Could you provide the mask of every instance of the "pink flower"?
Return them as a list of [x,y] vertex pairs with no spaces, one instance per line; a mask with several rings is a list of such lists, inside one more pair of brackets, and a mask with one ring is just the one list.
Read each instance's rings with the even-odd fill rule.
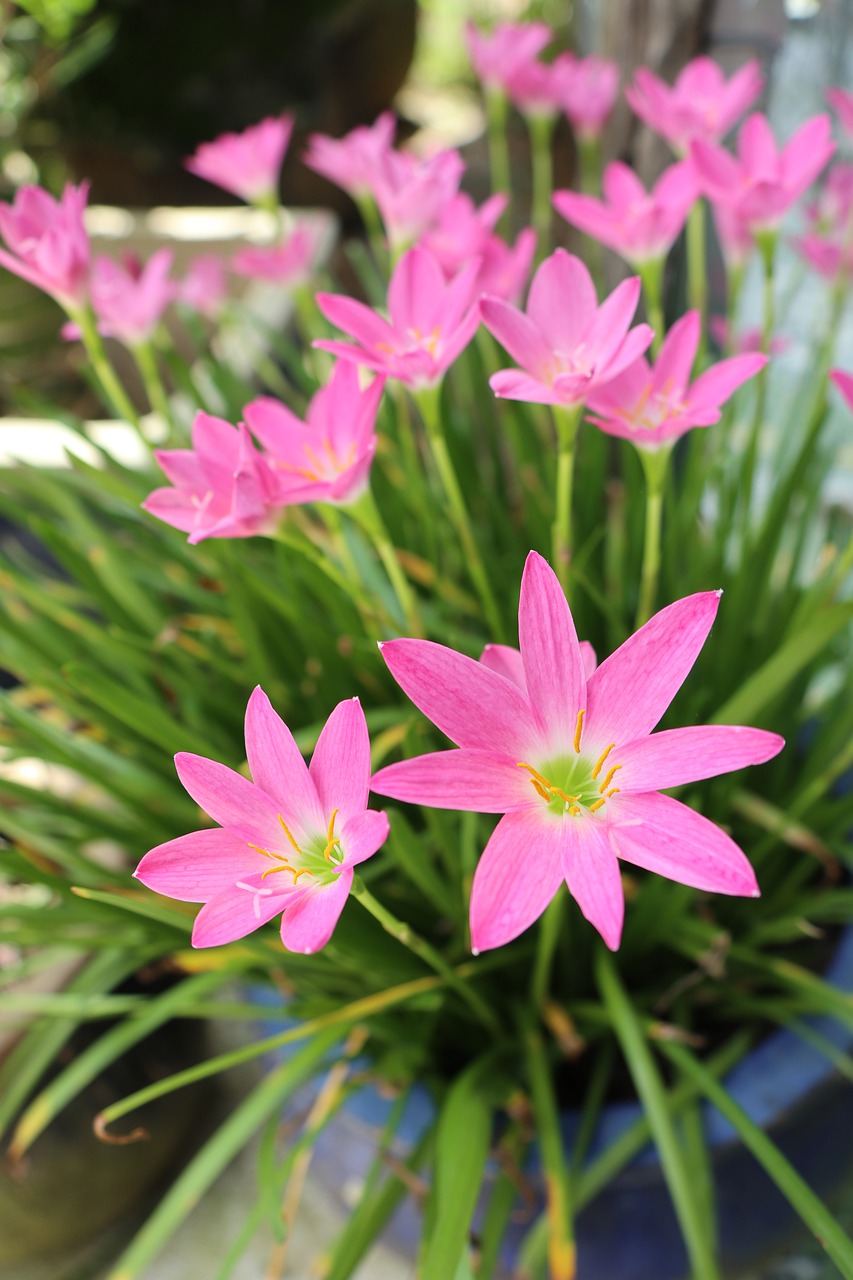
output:
[[553,37],[551,30],[545,23],[535,22],[521,24],[508,22],[498,23],[490,33],[482,31],[469,21],[465,30],[466,43],[473,67],[478,77],[487,89],[505,91],[508,79],[521,67],[537,58]]
[[[497,644],[487,644],[484,649],[479,661],[497,673],[512,681],[526,694],[527,690],[527,683],[522,655],[520,650],[512,646]],[[598,665],[594,647],[588,642],[582,641],[578,644],[585,678],[589,680]]]
[[[729,324],[725,316],[716,315],[710,317],[708,321],[709,332],[720,349],[729,348],[739,355],[762,351],[763,336],[761,328],[757,326],[746,328],[731,337]],[[776,334],[771,339],[769,352],[771,356],[783,353],[790,345],[788,339],[781,335]]]
[[562,108],[565,96],[565,83],[571,71],[572,54],[560,54],[552,63],[544,63],[533,59],[519,65],[508,75],[505,85],[506,93],[510,100],[523,115],[530,117],[555,117]]
[[699,312],[691,311],[682,316],[667,333],[653,369],[642,356],[589,398],[590,420],[608,434],[630,440],[640,448],[654,450],[669,445],[693,427],[707,426],[718,421],[721,415],[721,406],[743,382],[757,373],[767,362],[767,357],[760,353],[740,355],[720,361],[706,369],[693,383],[688,384],[702,333]]
[[144,509],[165,522],[189,534],[188,543],[195,544],[209,537],[247,537],[259,534],[271,534],[278,525],[282,503],[280,496],[281,484],[269,462],[255,449],[245,425],[236,426],[200,411],[194,421],[192,431],[193,450],[158,450],[155,456],[172,486],[153,491],[142,505]]
[[177,286],[169,277],[174,254],[166,248],[156,251],[144,266],[129,256],[123,264],[107,257],[96,257],[91,273],[90,296],[100,332],[106,336],[114,337],[129,347],[135,347],[150,340],[168,306],[176,296]]
[[853,93],[838,87],[831,87],[826,92],[826,98],[835,111],[840,123],[847,133],[853,136]]
[[287,950],[309,954],[321,949],[330,939],[349,894],[356,865],[373,855],[387,838],[389,826],[385,813],[367,809],[371,752],[366,722],[358,698],[339,703],[327,720],[307,767],[288,728],[273,710],[265,693],[257,686],[248,703],[245,725],[246,752],[253,782],[219,762],[183,752],[175,757],[177,773],[185,789],[219,826],[192,832],[160,845],[144,856],[134,875],[155,892],[178,900],[204,903],[194,925],[192,940],[194,947],[218,946],[244,937],[283,912],[280,935]]
[[482,297],[480,306],[483,322],[524,370],[503,370],[491,376],[490,385],[498,397],[554,404],[580,404],[596,388],[620,372],[648,347],[653,337],[651,328],[642,324],[627,332],[641,291],[639,278],[625,280],[599,308],[593,282],[583,262],[560,248],[540,265],[531,283],[526,314],[495,297]]
[[832,155],[835,148],[830,136],[831,126],[829,116],[817,116],[806,122],[780,151],[765,116],[757,112],[747,120],[739,132],[737,159],[713,143],[696,139],[691,145],[691,155],[700,185],[709,198],[724,205],[754,232],[775,229],[783,216],[813,181]]
[[376,377],[365,391],[360,390],[357,366],[339,360],[328,383],[315,394],[308,407],[305,421],[300,420],[282,403],[269,397],[262,397],[246,405],[243,412],[246,424],[268,452],[270,464],[281,482],[283,500],[290,504],[323,501],[338,504],[355,502],[367,488],[369,472],[376,449],[375,419],[384,384],[384,378]]
[[594,139],[600,135],[611,113],[619,91],[619,69],[617,63],[595,56],[580,58],[568,53],[564,58],[560,89],[561,106],[576,133],[582,138]]
[[388,291],[389,322],[361,302],[343,295],[316,294],[316,303],[322,314],[333,324],[352,336],[358,345],[332,340],[315,340],[314,346],[393,378],[416,390],[434,386],[470,341],[479,323],[475,292],[479,261],[470,262],[452,281],[446,282],[438,263],[428,251],[417,246],[403,255],[393,272]]
[[793,242],[805,259],[825,278],[832,280],[842,273],[850,275],[853,270],[853,226],[850,219],[853,214],[853,164],[837,164],[830,171],[816,199],[805,209],[810,231]]
[[570,223],[606,245],[635,266],[664,257],[682,230],[690,209],[699,195],[692,167],[686,162],[675,164],[663,173],[650,194],[633,171],[620,161],[606,166],[603,177],[603,200],[570,191],[555,191],[552,201],[555,209]]
[[853,374],[838,369],[830,370],[829,376],[842,394],[849,408],[853,411]]
[[340,139],[317,133],[311,135],[308,140],[308,150],[302,159],[307,166],[358,199],[372,192],[375,172],[392,146],[396,123],[392,112],[385,112],[379,116],[372,126],[358,126]]
[[538,918],[565,879],[582,912],[613,950],[620,944],[624,907],[619,858],[702,890],[755,897],[759,892],[752,869],[740,848],[717,825],[660,791],[768,760],[784,746],[779,736],[758,729],[712,725],[651,733],[691,669],[717,614],[719,592],[705,592],[682,599],[662,610],[587,677],[571,613],[555,574],[540,556],[531,551],[524,570],[519,609],[519,637],[527,690],[482,664],[438,644],[409,638],[383,643],[382,655],[407,696],[459,747],[385,766],[372,778],[372,790],[395,799],[444,808],[504,814],[489,841],[475,873],[470,908],[473,950],[480,951],[509,943]]
[[426,230],[419,241],[419,245],[430,252],[439,264],[446,278],[452,278],[472,257],[482,257],[494,228],[504,211],[509,198],[502,192],[490,196],[478,209],[469,194],[459,192],[442,209],[433,225]]
[[78,186],[66,185],[60,200],[56,200],[40,187],[24,186],[17,191],[12,205],[0,204],[0,233],[9,251],[0,250],[0,265],[52,296],[69,312],[77,311],[87,300],[90,247],[84,224],[84,212],[88,196],[88,183]]
[[231,264],[232,270],[238,275],[284,286],[291,289],[306,283],[310,278],[319,258],[321,248],[326,236],[326,227],[319,222],[299,224],[280,244],[265,246],[246,246],[234,254]]
[[210,319],[215,319],[221,312],[227,300],[228,291],[225,266],[221,258],[215,254],[202,254],[192,257],[182,281],[178,285],[176,299]]
[[738,211],[732,207],[721,203],[713,203],[712,207],[720,248],[728,271],[739,271],[746,263],[755,248],[755,240],[749,225]]
[[293,129],[293,116],[285,114],[279,117],[269,117],[239,133],[225,133],[212,142],[200,144],[195,153],[185,161],[185,167],[197,176],[216,185],[248,202],[256,202],[276,196],[280,171]]
[[761,93],[764,83],[757,61],[752,60],[739,69],[727,83],[722,68],[709,57],[699,57],[686,64],[672,88],[646,68],[637,69],[633,84],[624,92],[631,108],[647,125],[664,137],[678,155],[686,155],[693,140],[715,141],[723,138],[741,115],[752,106]]
[[536,232],[528,226],[520,232],[512,246],[507,245],[498,235],[491,235],[483,247],[476,290],[479,295],[487,294],[517,305],[528,283],[536,248]]
[[465,167],[462,158],[456,150],[444,150],[422,161],[409,152],[387,151],[375,168],[371,190],[380,214],[391,247],[396,251],[406,248],[418,240],[425,230],[435,223],[456,193]]

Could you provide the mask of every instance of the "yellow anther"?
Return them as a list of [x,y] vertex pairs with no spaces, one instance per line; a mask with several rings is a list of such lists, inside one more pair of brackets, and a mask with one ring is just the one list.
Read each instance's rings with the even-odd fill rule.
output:
[[616,744],[614,743],[609,744],[596,763],[591,775],[593,779],[597,778],[602,768],[607,757]]
[[616,764],[609,770],[599,788],[599,793],[604,794],[605,793],[617,771],[623,767],[619,764]]
[[593,813],[601,807],[606,804],[606,797],[601,797],[589,806],[589,812]]
[[523,762],[518,762],[516,766],[527,771],[531,774],[531,780],[535,789],[540,796],[545,799],[550,799],[550,795],[552,788],[550,782],[537,770],[532,766]]
[[295,870],[292,869],[293,879],[294,886],[297,882],[299,877],[306,874],[310,875],[311,873],[310,869],[306,868],[301,869]]
[[579,804],[573,804],[569,806],[569,812],[570,816],[577,817],[582,816],[582,810]]
[[288,840],[295,852],[301,856],[302,852],[296,840],[280,814],[278,815],[278,821],[282,828]]
[[335,841],[334,828],[337,815],[339,811],[336,807],[333,811],[329,822],[327,838],[329,842]]
[[580,754],[581,744],[581,738],[583,726],[583,718],[585,714],[585,710],[580,710],[578,713],[575,733],[574,738],[574,749],[576,753]]
[[555,786],[551,786],[551,791],[553,796],[557,796],[567,804],[576,803],[580,801],[580,797],[576,795],[570,795],[561,789]]
[[268,858],[277,858],[278,856],[263,848],[253,843],[249,842],[248,847]]
[[605,798],[609,798],[616,794],[620,793],[620,789],[615,787],[607,791]]
[[292,873],[293,869],[286,861],[281,860],[280,865],[265,870],[261,875],[261,880],[272,874],[275,874],[282,871],[288,871]]

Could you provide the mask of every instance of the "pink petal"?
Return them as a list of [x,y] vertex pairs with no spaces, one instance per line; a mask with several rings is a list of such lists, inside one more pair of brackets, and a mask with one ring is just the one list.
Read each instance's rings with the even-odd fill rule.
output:
[[701,332],[701,320],[698,311],[690,311],[676,321],[667,333],[660,350],[654,369],[653,385],[655,390],[661,390],[669,384],[671,389],[676,392],[686,387],[689,380],[699,343]]
[[728,358],[713,365],[698,377],[690,389],[689,396],[691,406],[707,406],[718,407],[733,394],[736,389],[753,376],[768,362],[768,357],[760,353],[751,353]]
[[608,804],[618,815],[609,828],[611,841],[622,859],[678,882],[702,890],[745,896],[760,896],[753,869],[740,847],[715,824],[675,799],[655,793],[613,798]]
[[569,354],[587,335],[587,330],[597,308],[597,298],[590,274],[580,259],[558,248],[550,257],[544,260],[534,275],[529,292],[527,311],[529,318],[545,337],[552,348]]
[[539,553],[532,551],[528,554],[523,573],[519,607],[519,638],[525,673],[528,698],[545,741],[556,749],[574,736],[579,712],[585,709],[585,678],[576,629],[565,595],[553,570]]
[[410,329],[418,328],[428,332],[434,323],[434,314],[445,292],[445,281],[439,265],[431,253],[424,249],[416,246],[404,254],[395,268],[388,288],[388,309],[392,325],[399,332],[404,333]]
[[601,305],[585,338],[598,374],[619,353],[625,339],[639,300],[641,289],[640,278],[635,276],[621,282]]
[[701,189],[713,199],[729,204],[740,189],[742,184],[740,169],[736,160],[720,146],[701,139],[693,139],[690,145],[690,156],[693,163]]
[[625,793],[663,790],[765,762],[779,753],[786,743],[779,735],[751,727],[711,725],[668,730],[645,737],[618,749],[618,759],[622,767],[618,779],[620,790]]
[[745,169],[753,180],[777,180],[779,167],[779,155],[774,134],[765,115],[756,113],[749,117],[742,127],[738,136],[738,155]]
[[602,748],[610,742],[629,743],[651,732],[662,716],[693,666],[715,619],[721,593],[711,591],[695,594],[673,603],[659,612],[598,667],[589,682],[584,742]]
[[829,376],[844,397],[849,407],[853,410],[853,374],[844,371],[839,369],[830,370]]
[[489,752],[502,752],[515,756],[521,745],[535,744],[537,737],[535,722],[527,699],[517,687],[469,657],[434,642],[403,638],[379,644],[382,655],[394,677],[415,705],[444,733],[459,746]]
[[487,328],[515,361],[525,369],[534,372],[544,369],[552,358],[552,351],[541,332],[526,315],[499,298],[484,296],[479,303],[481,316]]
[[264,790],[221,763],[188,753],[179,753],[175,758],[177,772],[183,786],[200,807],[215,821],[245,841],[257,844],[263,848],[276,848],[282,834],[276,805]]
[[144,856],[133,875],[150,889],[165,896],[184,901],[203,902],[215,896],[245,876],[262,872],[271,862],[230,831],[219,828],[192,832],[157,846]]
[[489,385],[497,397],[519,400],[528,402],[550,404],[575,403],[572,399],[544,382],[520,371],[512,370],[503,370],[492,375],[489,380]]
[[365,810],[350,818],[340,830],[341,846],[344,852],[344,866],[354,866],[374,855],[388,837],[390,825],[387,815],[383,811]]
[[348,897],[353,879],[352,869],[343,869],[331,884],[312,888],[297,902],[285,910],[281,925],[281,935],[284,946],[292,952],[310,954],[324,947],[331,937]]
[[836,147],[831,137],[831,121],[828,115],[819,115],[809,120],[799,128],[783,149],[781,163],[785,184],[794,199],[808,187],[831,157]]
[[429,753],[389,765],[378,771],[371,780],[371,788],[375,793],[399,800],[439,808],[488,813],[504,813],[529,804],[533,795],[529,774],[519,768],[519,763],[513,756],[480,750],[462,749]]
[[258,876],[243,878],[207,902],[196,917],[192,935],[192,946],[200,948],[222,945],[243,938],[279,914],[293,897],[293,892],[284,894],[270,886],[269,881],[261,882]]
[[323,829],[326,823],[315,785],[309,774],[308,768],[287,726],[274,711],[266,694],[258,685],[253,691],[246,709],[245,726],[247,757],[254,783],[271,798],[277,814],[281,812],[290,825],[292,819],[305,830]]
[[618,860],[608,839],[606,825],[594,818],[576,818],[567,817],[562,820],[567,831],[563,854],[563,870],[569,889],[585,918],[598,930],[609,949],[616,950],[620,944],[624,915],[624,897]]
[[523,661],[520,651],[514,647],[500,644],[486,644],[479,661],[492,670],[510,680],[526,693],[527,689]]
[[343,824],[353,815],[363,812],[368,803],[370,772],[370,741],[365,717],[358,697],[340,702],[331,713],[318,739],[310,766],[310,778],[315,787],[323,813],[328,816],[336,808],[339,813],[339,822]]
[[359,343],[367,347],[374,347],[381,343],[394,345],[395,335],[393,328],[373,310],[361,302],[343,295],[334,295],[319,293],[315,298],[319,311],[335,326],[351,336]]
[[526,930],[543,912],[559,888],[563,877],[561,852],[564,846],[566,822],[543,813],[538,808],[508,814],[501,819],[487,844],[476,869],[472,886],[470,913],[472,948],[475,953],[504,945]]

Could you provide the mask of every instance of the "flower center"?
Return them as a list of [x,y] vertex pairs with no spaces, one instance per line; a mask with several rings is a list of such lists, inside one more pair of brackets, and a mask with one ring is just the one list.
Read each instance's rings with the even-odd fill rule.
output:
[[250,842],[248,846],[277,863],[261,873],[261,879],[265,880],[267,876],[283,872],[292,875],[292,882],[295,886],[301,876],[308,876],[319,884],[327,884],[331,882],[344,857],[340,842],[340,837],[335,835],[335,823],[338,812],[336,808],[332,813],[325,836],[314,837],[304,846],[299,845],[290,829],[279,813],[278,820],[290,847],[288,852],[271,851]]
[[615,775],[623,766],[610,760],[610,756],[616,744],[611,742],[594,762],[580,753],[584,711],[578,713],[572,752],[543,762],[541,769],[525,762],[518,762],[518,767],[525,770],[536,793],[545,803],[548,810],[558,816],[582,817],[595,813],[604,807],[608,799],[619,792],[619,788],[612,786]]

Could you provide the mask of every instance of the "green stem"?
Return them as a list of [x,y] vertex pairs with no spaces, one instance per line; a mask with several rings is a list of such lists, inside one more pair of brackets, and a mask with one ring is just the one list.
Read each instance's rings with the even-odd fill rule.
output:
[[653,614],[656,599],[661,560],[661,537],[663,496],[671,447],[665,446],[658,450],[638,449],[646,480],[646,514],[640,595],[635,630],[645,624]]
[[369,489],[348,509],[351,516],[356,519],[371,539],[382,561],[395,592],[409,634],[418,637],[423,636],[423,625],[420,619],[415,595],[403,571],[383,520],[372,494]]
[[552,551],[553,565],[565,593],[569,596],[569,576],[572,546],[572,495],[576,436],[583,412],[583,405],[560,406],[554,405],[552,410],[557,436],[558,447],[555,504],[555,519],[552,529]]
[[439,409],[440,384],[417,392],[416,399],[426,428],[437,469],[448,501],[451,516],[461,543],[471,577],[480,599],[490,629],[495,639],[503,640],[504,630],[500,613],[473,534],[466,506],[443,433]]
[[[748,529],[760,436],[765,417],[768,369],[766,365],[758,372],[757,379],[755,408],[743,463],[743,504],[741,514],[744,530]],[[774,270],[775,248],[778,237],[776,232],[771,231],[757,237],[763,265],[763,306],[762,351],[768,355],[774,324]]]
[[[486,94],[487,132],[491,185],[492,193],[504,192],[511,197],[511,187],[507,128],[508,106],[506,95],[499,89],[487,89]],[[498,230],[506,232],[510,221],[510,205],[509,202],[498,224]]]
[[563,920],[565,900],[563,894],[558,892],[549,905],[540,923],[534,967],[531,985],[531,1002],[535,1011],[541,1011],[546,1002],[554,955],[559,938],[561,924]]
[[737,321],[739,305],[745,270],[745,265],[741,263],[736,263],[728,270],[727,331],[724,355],[729,356],[734,355],[737,333]]
[[107,356],[93,313],[87,306],[71,314],[71,318],[80,328],[82,340],[90,362],[106,398],[107,405],[114,414],[130,423],[141,433],[139,417],[116,374]]
[[389,252],[382,220],[376,202],[368,192],[354,197],[366,231],[369,245],[377,267],[383,278],[387,276],[389,261]]
[[[585,136],[581,134],[578,139],[580,166],[581,192],[596,198],[600,196],[602,161],[602,153],[600,136]],[[587,237],[587,259],[596,288],[597,295],[601,296],[605,288],[605,270],[604,247],[601,241],[592,237]]]
[[574,1240],[571,1181],[565,1160],[561,1130],[550,1065],[541,1036],[532,1030],[527,1037],[527,1062],[532,1104],[545,1175],[549,1274],[552,1280],[574,1280],[576,1272],[576,1252]]
[[531,143],[532,181],[531,220],[537,235],[537,257],[541,260],[547,253],[550,244],[549,237],[551,222],[551,198],[553,182],[551,144],[556,118],[549,115],[536,114],[527,117],[527,121]]
[[132,352],[144,384],[151,408],[164,422],[168,426],[172,426],[171,412],[166,391],[158,369],[153,347],[149,340],[134,347]]
[[649,260],[640,265],[638,269],[642,284],[646,312],[648,321],[654,331],[652,349],[653,355],[658,353],[665,334],[665,325],[662,301],[662,291],[664,258]]
[[372,896],[359,877],[355,877],[352,888],[352,894],[389,934],[435,971],[463,1000],[482,1023],[494,1034],[501,1036],[501,1028],[495,1013],[470,984],[461,978],[456,971],[432,946],[413,931],[409,925],[399,920]]
[[707,274],[706,251],[706,208],[704,199],[699,199],[694,205],[689,215],[686,229],[687,247],[687,266],[688,270],[687,287],[689,309],[696,309],[700,314],[702,338],[697,356],[700,368],[704,357],[704,337],[707,319]]

